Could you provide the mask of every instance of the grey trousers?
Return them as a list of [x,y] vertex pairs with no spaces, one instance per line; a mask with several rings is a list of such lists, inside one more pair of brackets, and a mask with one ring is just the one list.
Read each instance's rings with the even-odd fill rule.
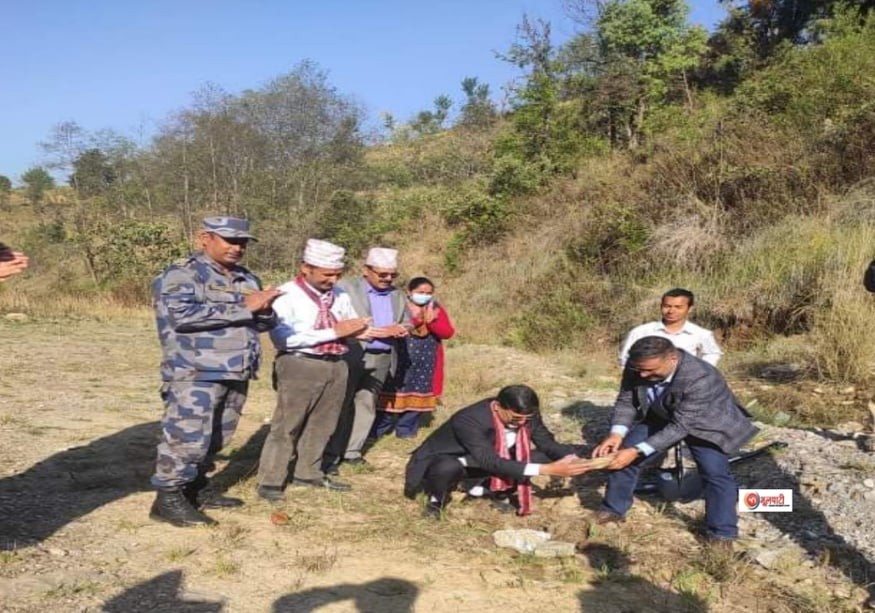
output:
[[326,464],[341,459],[356,459],[362,457],[362,449],[369,435],[376,416],[376,400],[388,376],[393,361],[390,353],[377,354],[365,353],[360,360],[349,360],[349,377],[345,402],[336,429],[326,450]]
[[274,381],[277,394],[277,405],[272,418],[270,430],[263,447],[259,463],[258,481],[260,485],[280,487],[286,483],[290,464],[294,465],[294,477],[301,479],[321,479],[323,475],[321,467],[323,450],[336,425],[346,392],[347,374],[347,363],[341,359],[334,361],[316,359],[289,354],[277,356],[274,366]]

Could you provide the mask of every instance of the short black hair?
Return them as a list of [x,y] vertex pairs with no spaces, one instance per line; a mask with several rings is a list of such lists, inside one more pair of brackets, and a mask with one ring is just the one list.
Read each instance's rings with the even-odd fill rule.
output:
[[670,340],[659,336],[646,336],[633,343],[629,350],[628,363],[636,362],[642,360],[657,357],[664,357],[675,352],[676,348]]
[[539,399],[535,391],[530,386],[518,384],[506,386],[500,390],[496,398],[497,402],[504,408],[520,414],[531,414],[539,411]]
[[665,292],[662,296],[661,301],[667,297],[685,297],[688,301],[688,305],[692,307],[694,304],[694,293],[686,289],[680,288],[674,288]]
[[423,284],[430,284],[434,289],[435,285],[431,280],[425,277],[421,276],[419,277],[415,277],[410,280],[407,285],[407,289],[410,293],[417,287]]

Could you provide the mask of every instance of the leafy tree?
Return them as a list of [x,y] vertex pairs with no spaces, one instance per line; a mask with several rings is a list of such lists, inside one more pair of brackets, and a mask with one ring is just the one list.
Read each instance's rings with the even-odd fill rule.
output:
[[269,178],[269,198],[282,198],[289,221],[303,214],[317,213],[315,205],[324,206],[334,190],[348,187],[347,182],[356,175],[349,168],[360,164],[363,151],[363,141],[361,131],[363,111],[356,103],[341,94],[328,82],[327,74],[314,63],[308,61],[300,64],[290,73],[272,81],[259,92],[247,92],[233,104],[240,121],[251,131],[253,145],[259,147],[258,162]]
[[783,45],[808,45],[822,42],[832,20],[843,12],[853,13],[862,19],[875,8],[875,0],[845,0],[838,2],[831,0],[760,0],[742,3],[738,0],[721,0],[721,4],[727,8],[728,16],[720,23],[708,42],[709,48],[706,69],[702,76],[704,82],[727,93],[732,91],[746,78],[767,65],[780,54]]
[[674,83],[678,83],[688,106],[692,106],[689,72],[698,65],[706,49],[707,35],[703,28],[687,25],[688,7],[682,0],[612,0],[601,7],[596,24],[596,34],[607,75],[619,69],[631,86],[625,89],[632,94],[633,100],[616,100],[622,106],[634,105],[634,112],[627,122],[628,145],[632,149],[639,144],[650,108],[668,103]]
[[103,194],[117,178],[116,173],[107,155],[99,149],[94,148],[83,151],[73,162],[73,173],[69,179],[69,183],[83,197],[88,198]]
[[521,136],[524,156],[529,159],[539,158],[551,141],[551,122],[555,115],[559,103],[560,89],[556,51],[551,41],[551,25],[543,20],[530,21],[525,14],[521,23],[517,28],[517,40],[505,54],[498,57],[528,71],[523,85],[514,87],[514,110],[513,121],[516,132]]
[[[300,242],[310,233],[338,190],[357,189],[362,180],[364,143],[361,108],[330,85],[325,72],[308,60],[259,88],[232,95],[210,84],[196,92],[193,104],[172,117],[159,131],[148,151],[129,167],[123,185],[143,186],[138,192],[145,194],[148,211],[174,213],[189,235],[193,231],[198,217],[204,213],[246,214],[250,218],[270,221],[260,252],[278,260],[287,260]],[[104,197],[113,199],[119,189],[118,180]]]
[[568,66],[557,48],[551,42],[551,24],[540,20],[530,21],[525,15],[517,30],[517,40],[506,54],[498,56],[526,71],[524,78],[511,88],[513,112],[510,116],[510,128],[498,137],[495,146],[495,156],[490,191],[491,195],[510,195],[528,192],[543,184],[550,175],[559,172],[572,172],[581,156],[601,150],[599,140],[587,132],[581,118],[581,101],[568,95]]
[[49,158],[47,165],[50,169],[62,172],[67,175],[73,173],[73,163],[88,146],[88,136],[84,129],[74,121],[64,121],[53,126],[48,140],[41,142],[40,146]]
[[410,122],[409,127],[420,136],[438,133],[442,128],[452,106],[452,101],[450,97],[446,95],[439,95],[433,100],[434,110],[425,110],[418,113],[414,119]]
[[188,250],[188,244],[175,238],[168,227],[162,224],[132,220],[114,220],[92,209],[81,208],[74,219],[75,232],[71,236],[82,252],[93,282],[130,295],[119,295],[120,298],[131,298],[133,302],[146,300],[150,280],[168,262],[183,256]]
[[349,254],[358,254],[377,241],[382,233],[388,229],[389,223],[379,215],[375,202],[369,198],[359,197],[347,190],[340,190],[333,195],[326,213],[320,220],[317,227],[319,235],[338,244],[345,246]]
[[9,195],[11,194],[12,186],[12,182],[8,177],[4,175],[0,175],[0,205],[5,206],[9,201]]
[[497,113],[494,105],[490,99],[489,85],[485,83],[480,83],[476,77],[467,77],[460,83],[466,99],[461,108],[458,125],[478,129],[487,128],[494,124],[497,118]]
[[55,184],[51,175],[42,166],[35,166],[26,171],[22,176],[22,181],[25,185],[25,193],[27,197],[33,205],[38,207],[42,202],[46,191],[53,188]]

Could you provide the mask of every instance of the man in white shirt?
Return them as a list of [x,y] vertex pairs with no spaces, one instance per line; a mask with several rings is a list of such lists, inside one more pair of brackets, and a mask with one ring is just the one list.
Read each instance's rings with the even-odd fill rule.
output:
[[278,395],[277,404],[259,462],[258,496],[269,501],[281,501],[290,463],[294,466],[292,485],[311,486],[340,491],[349,490],[349,485],[333,481],[323,474],[321,467],[323,449],[336,426],[346,390],[347,366],[343,356],[348,350],[345,340],[366,333],[371,319],[358,317],[347,294],[334,286],[343,272],[344,249],[325,241],[311,239],[307,242],[299,276],[281,287],[283,295],[272,304],[280,323],[269,333],[278,353],[274,365],[274,386]]
[[619,360],[621,368],[625,367],[630,347],[638,340],[647,336],[659,336],[671,340],[675,347],[682,349],[712,365],[716,366],[722,354],[712,332],[687,320],[694,305],[694,294],[686,289],[676,288],[663,293],[661,304],[662,321],[650,322],[633,328],[625,339],[619,354]]

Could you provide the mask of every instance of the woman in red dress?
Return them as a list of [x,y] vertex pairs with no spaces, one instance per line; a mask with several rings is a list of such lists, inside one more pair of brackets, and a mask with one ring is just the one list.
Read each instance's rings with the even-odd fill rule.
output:
[[379,411],[372,433],[374,438],[379,438],[394,429],[398,438],[414,438],[419,431],[421,414],[434,411],[443,389],[444,357],[442,341],[451,338],[455,331],[446,310],[434,300],[434,284],[426,277],[416,277],[407,284],[408,308],[411,314],[414,328],[398,348],[398,364],[395,374],[387,380],[379,398],[377,407]]

